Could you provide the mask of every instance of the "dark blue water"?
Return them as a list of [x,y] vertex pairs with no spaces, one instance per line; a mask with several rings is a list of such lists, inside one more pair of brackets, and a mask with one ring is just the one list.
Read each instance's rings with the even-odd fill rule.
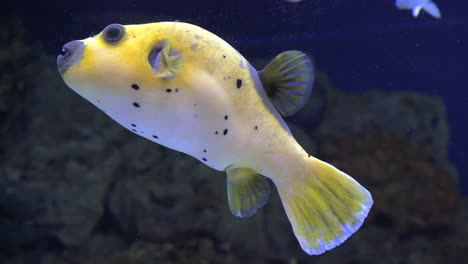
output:
[[[367,1],[363,0],[347,1],[319,1],[305,0],[298,4],[287,3],[281,0],[235,1],[187,1],[174,0],[169,3],[158,1],[83,1],[47,1],[47,4],[37,2],[8,3],[13,6],[5,8],[26,18],[26,23],[31,27],[36,38],[43,38],[47,35],[46,47],[50,53],[56,53],[62,44],[70,39],[82,38],[97,32],[110,22],[129,23],[138,23],[177,19],[200,25],[223,37],[246,55],[271,55],[286,49],[306,49],[316,56],[320,68],[328,73],[336,86],[345,91],[364,91],[373,87],[390,91],[403,89],[441,96],[446,103],[451,135],[449,157],[456,165],[460,173],[460,183],[465,193],[468,193],[468,180],[464,172],[468,170],[466,159],[468,150],[468,140],[465,135],[468,130],[468,88],[468,3],[464,1],[437,1],[443,19],[437,20],[424,13],[418,18],[413,18],[410,12],[398,10],[392,1]],[[102,19],[92,23],[88,22],[78,23],[86,18],[103,15]],[[111,14],[112,22],[105,19],[105,14]]]

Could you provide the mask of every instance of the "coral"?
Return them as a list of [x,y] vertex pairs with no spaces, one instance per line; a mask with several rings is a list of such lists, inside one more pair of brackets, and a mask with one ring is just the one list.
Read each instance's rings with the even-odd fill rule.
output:
[[411,142],[406,136],[385,132],[368,131],[332,140],[328,140],[321,145],[321,153],[324,159],[351,175],[359,182],[368,188],[373,195],[375,201],[372,211],[372,218],[366,222],[373,222],[377,224],[387,224],[398,233],[408,235],[416,232],[433,233],[452,231],[454,226],[459,208],[460,196],[457,184],[449,172],[434,163],[430,153],[424,148]]

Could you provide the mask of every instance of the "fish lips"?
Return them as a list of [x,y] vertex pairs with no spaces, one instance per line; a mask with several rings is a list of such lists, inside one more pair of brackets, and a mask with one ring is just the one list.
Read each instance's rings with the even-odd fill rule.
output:
[[65,44],[62,49],[62,53],[57,56],[57,66],[59,73],[63,76],[71,66],[79,62],[81,59],[83,55],[84,47],[85,47],[84,42],[79,40],[74,40],[76,41],[72,41]]

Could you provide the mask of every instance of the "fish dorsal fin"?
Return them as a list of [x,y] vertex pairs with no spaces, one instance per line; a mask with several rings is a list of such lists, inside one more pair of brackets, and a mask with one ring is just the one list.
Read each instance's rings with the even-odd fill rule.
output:
[[234,169],[227,169],[227,186],[229,206],[232,214],[238,217],[248,217],[255,214],[256,210],[266,204],[269,198],[270,190],[268,179],[258,174],[250,168],[236,168]]
[[177,71],[180,61],[180,53],[175,51],[171,49],[170,40],[166,40],[154,47],[149,56],[148,59],[152,69],[156,74],[156,78],[170,79],[174,77]]
[[275,57],[264,69],[259,72],[259,76],[263,86],[273,104],[283,117],[291,116],[301,109],[306,103],[311,93],[314,80],[314,74],[313,65],[311,61],[305,53],[298,51],[286,51]]

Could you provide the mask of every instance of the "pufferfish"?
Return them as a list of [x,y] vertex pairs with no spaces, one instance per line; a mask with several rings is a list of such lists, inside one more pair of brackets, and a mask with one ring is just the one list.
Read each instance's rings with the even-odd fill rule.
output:
[[247,60],[229,44],[211,32],[191,24],[179,22],[161,22],[137,25],[111,24],[96,36],[66,43],[57,59],[58,70],[67,85],[124,127],[149,140],[193,157],[212,168],[227,173],[227,192],[230,211],[237,217],[250,217],[267,202],[270,192],[270,179],[276,186],[293,231],[303,250],[311,255],[318,255],[342,243],[360,228],[372,205],[373,201],[370,193],[351,177],[331,165],[308,154],[294,138],[282,117],[291,116],[305,104],[311,92],[314,79],[313,65],[307,55],[299,51],[287,51],[278,55],[262,70],[257,72]]

